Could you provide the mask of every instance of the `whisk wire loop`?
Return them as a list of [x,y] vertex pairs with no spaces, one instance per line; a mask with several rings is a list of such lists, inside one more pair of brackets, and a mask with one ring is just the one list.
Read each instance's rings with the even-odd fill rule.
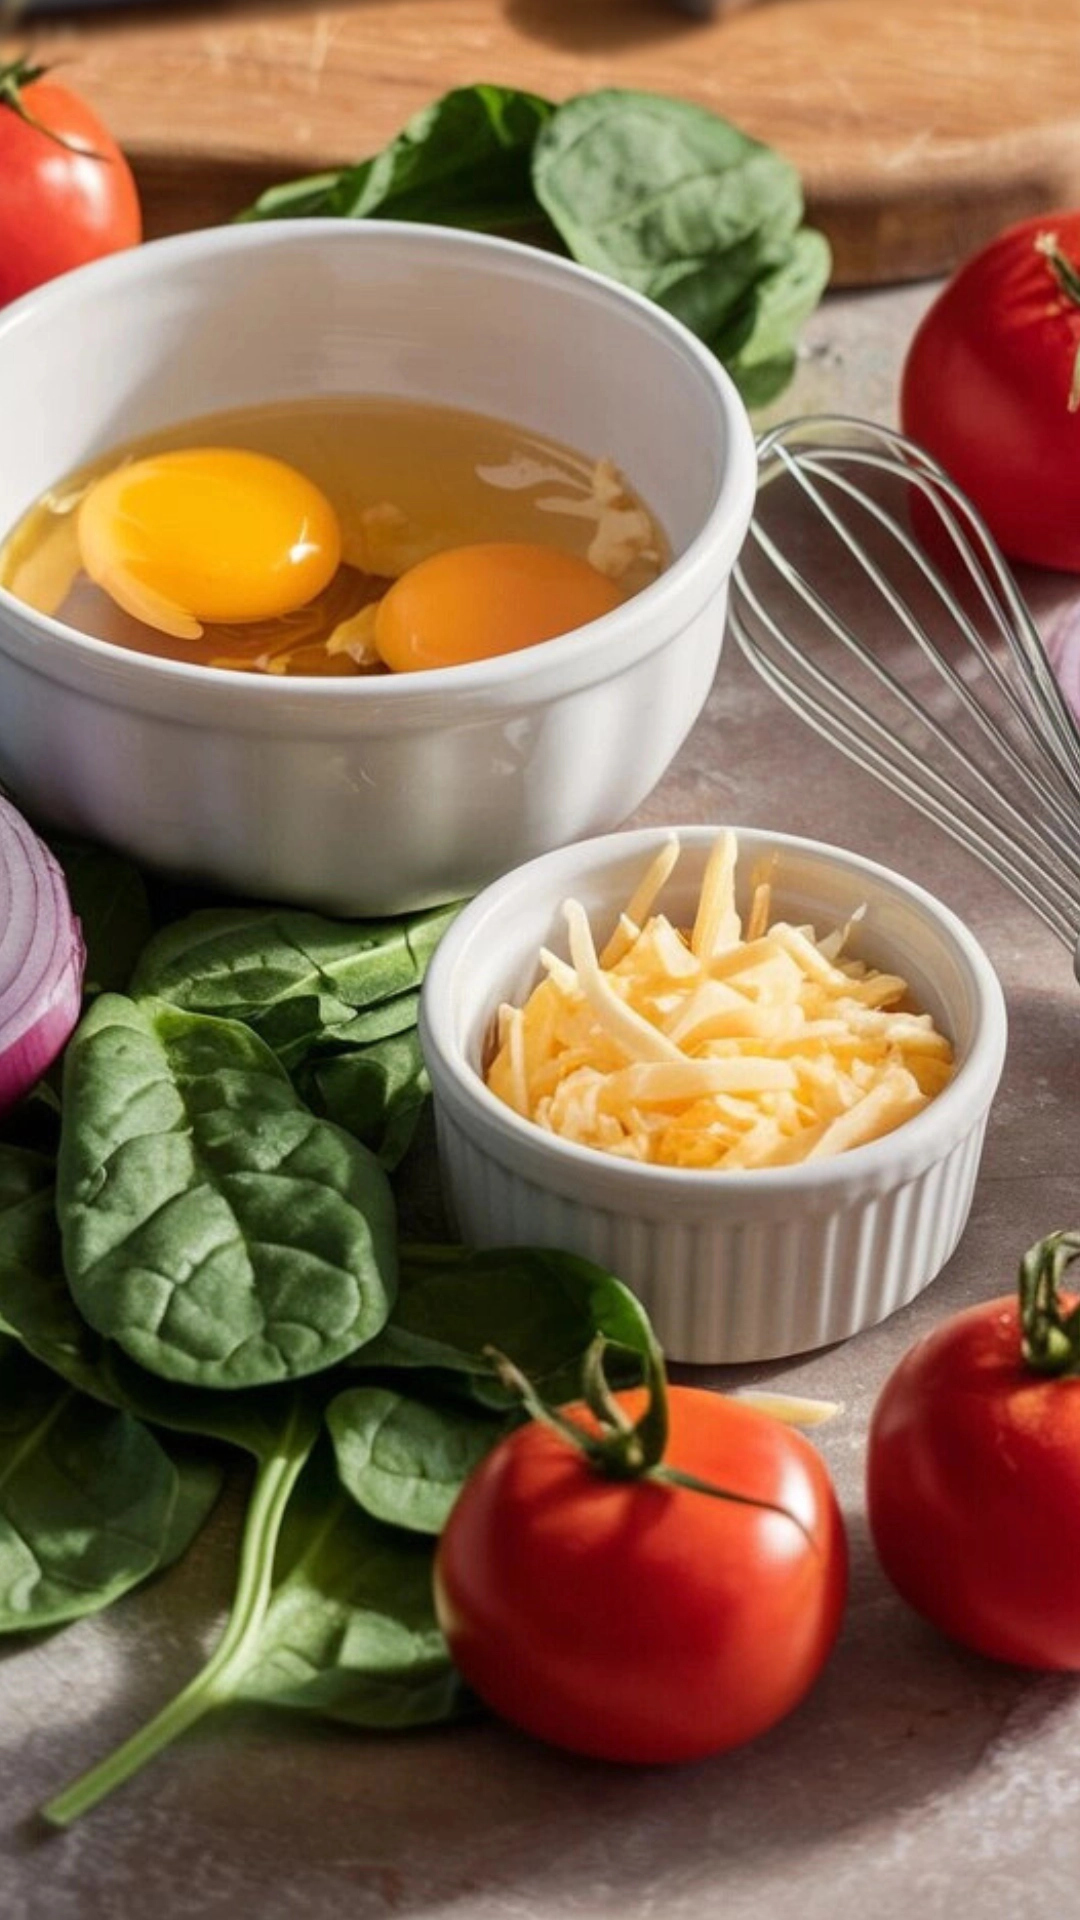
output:
[[[963,776],[992,804],[998,803],[1000,786],[971,756],[959,756],[955,740],[948,728],[914,696],[901,677],[884,664],[780,549],[762,526],[754,524],[751,537],[835,639],[859,663],[869,677],[931,736],[944,760],[959,757]],[[992,713],[972,699],[969,689],[948,658],[939,653],[930,632],[896,591],[893,583],[869,555],[860,555],[867,575],[913,641],[989,743],[993,753],[1005,760],[1031,800],[1041,805],[1046,798],[1047,770],[1037,773],[1022,757]],[[1020,701],[975,627],[966,618],[960,623],[963,636],[986,668],[1023,729],[1029,755],[1042,744],[1036,720]],[[793,477],[853,553],[850,534],[806,476],[805,468],[792,466]],[[1080,848],[1080,835],[1050,819],[1045,826],[1049,841],[1067,855]],[[837,705],[846,707],[849,720],[870,729],[878,725],[872,714],[851,701],[840,686],[835,688]],[[901,528],[894,530],[935,592],[941,593],[943,584]],[[780,648],[790,651],[786,637],[747,587],[747,595]],[[844,482],[839,483],[882,524],[890,526],[878,507]],[[939,784],[932,765],[922,757],[915,761],[926,784]],[[822,685],[821,671],[807,654],[801,662],[805,675]],[[909,758],[903,740],[889,734],[895,754]],[[949,789],[955,805],[965,811],[963,793]]]
[[[851,546],[851,533],[820,492],[812,486],[809,476],[815,472],[827,478],[834,488],[892,534],[949,615],[959,621],[964,636],[1024,726],[1031,726],[1026,706],[1001,671],[996,658],[958,601],[951,601],[942,578],[928,562],[926,555],[905,529],[891,521],[874,498],[848,481],[841,471],[833,471],[810,456],[798,463],[783,450],[781,456],[795,483],[814,500],[841,541]],[[884,571],[867,555],[862,559],[869,577],[925,654],[934,655],[933,643]],[[960,530],[937,493],[930,490],[937,484],[921,472],[912,472],[911,487],[931,497],[947,528],[958,537]],[[969,565],[968,574],[992,618],[1000,625],[1000,610],[983,575]],[[959,677],[945,657],[937,659],[938,669],[961,698],[967,697]],[[997,744],[1003,738],[986,713],[976,716]],[[881,473],[889,470],[878,456],[868,455],[862,464]]]
[[776,427],[759,441],[760,499],[733,578],[731,621],[739,645],[767,684],[821,735],[984,860],[1072,948],[1080,934],[1080,733],[1043,649],[1036,624],[1011,573],[974,508],[924,451],[889,429],[845,418],[817,417]]
[[[856,708],[866,731],[851,735],[843,749],[849,758],[929,819],[959,839],[1008,883],[1068,946],[1073,942],[1076,913],[1074,898],[1065,882],[988,817],[913,751]],[[809,690],[815,677],[840,706],[853,702],[805,661],[806,681],[797,684],[768,656],[756,653],[753,661],[761,678],[825,740],[836,746],[837,711]]]
[[[998,657],[916,538],[865,489],[850,481],[828,453],[793,456],[782,444],[775,451],[790,477],[815,504],[836,535],[860,563],[885,600],[997,748],[1012,751],[986,709],[978,703],[886,573],[857,542],[842,517],[834,511],[809,476],[818,475],[890,535],[937,600],[944,615],[955,622],[963,639],[991,678],[1034,745],[1044,747],[1048,722],[1060,752],[1053,757],[1080,800],[1080,740],[1046,657],[1033,620],[989,532],[953,481],[925,455],[904,474],[905,483],[928,501],[951,543],[951,549],[1009,655],[1022,658],[1031,679],[1010,680]],[[848,447],[843,458],[863,470],[896,477],[896,459],[868,450],[855,454]],[[981,555],[971,543],[976,536],[984,544]],[[960,514],[970,522],[973,532],[966,535]]]

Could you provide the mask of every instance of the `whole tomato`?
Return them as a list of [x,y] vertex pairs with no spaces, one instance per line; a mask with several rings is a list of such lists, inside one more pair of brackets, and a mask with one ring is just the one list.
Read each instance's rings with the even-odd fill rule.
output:
[[905,432],[933,455],[977,506],[1006,554],[1016,560],[1080,572],[1080,210],[1050,213],[1011,226],[960,267],[930,307],[911,341],[902,374],[899,415]]
[[0,306],[65,271],[140,241],[142,230],[139,200],[129,165],[110,134],[78,95],[44,75],[44,71],[22,61],[0,67]]
[[1022,1262],[1020,1296],[994,1299],[950,1318],[910,1350],[886,1382],[874,1410],[869,1439],[867,1494],[871,1531],[883,1568],[904,1599],[939,1629],[972,1649],[1002,1660],[1044,1670],[1080,1670],[1080,1309],[1059,1299],[1058,1284],[1063,1268],[1080,1253],[1080,1233],[1061,1233],[1039,1243]]
[[711,1391],[665,1386],[655,1375],[648,1389],[609,1394],[515,1429],[474,1471],[452,1510],[438,1547],[435,1580],[437,1614],[455,1662],[473,1689],[494,1711],[537,1737],[577,1752],[624,1762],[679,1762],[730,1748],[762,1733],[796,1705],[819,1674],[838,1632],[846,1593],[847,1553],[843,1523],[825,1465],[808,1441],[781,1422]]

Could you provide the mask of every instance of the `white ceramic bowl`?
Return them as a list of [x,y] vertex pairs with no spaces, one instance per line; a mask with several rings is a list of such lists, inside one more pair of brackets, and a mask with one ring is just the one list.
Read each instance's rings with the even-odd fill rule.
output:
[[0,315],[0,538],[51,483],[105,450],[166,424],[217,410],[305,395],[373,392],[441,402],[497,416],[615,459],[655,509],[674,547],[674,564],[645,592],[591,626],[527,651],[444,671],[346,681],[260,677],[157,659],[81,636],[0,593],[0,778],[38,819],[119,847],[153,867],[244,892],[355,914],[394,912],[465,894],[520,860],[624,820],[661,776],[704,703],[720,653],[729,576],[752,509],[756,474],[752,432],[737,393],[715,358],[655,305],[555,256],[495,239],[408,224],[299,221],[209,230],[128,251],[54,282]]
[[[640,1165],[569,1143],[517,1115],[485,1087],[482,1077],[499,1002],[519,1003],[537,979],[540,945],[566,953],[561,907],[567,896],[582,900],[601,942],[668,830],[648,829],[603,837],[543,856],[496,882],[463,910],[436,950],[421,996],[420,1033],[433,1088],[441,1175],[451,1215],[465,1243],[557,1246],[590,1258],[617,1274],[640,1295],[669,1357],[690,1362],[740,1362],[790,1354],[845,1338],[903,1306],[935,1277],[951,1254],[967,1220],[989,1110],[1005,1057],[1006,1019],[1002,989],[981,947],[951,911],[909,881],[853,854],[806,840],[744,829],[739,835],[741,872],[768,849],[778,855],[772,878],[774,915],[814,925],[820,935],[866,909],[849,951],[907,978],[917,1002],[952,1039],[958,1065],[952,1081],[919,1114],[882,1139],[821,1162],[784,1169],[724,1173]],[[658,904],[676,924],[690,924],[714,827],[678,828],[683,855]]]

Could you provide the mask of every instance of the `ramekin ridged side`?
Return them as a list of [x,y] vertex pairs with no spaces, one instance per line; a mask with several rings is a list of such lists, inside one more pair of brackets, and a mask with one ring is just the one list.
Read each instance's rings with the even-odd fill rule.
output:
[[891,1191],[867,1196],[819,1216],[799,1214],[755,1219],[721,1216],[649,1218],[554,1192],[497,1159],[438,1109],[436,1127],[442,1178],[455,1229],[467,1245],[532,1245],[573,1250],[615,1273],[639,1296],[669,1359],[699,1364],[768,1360],[831,1344],[875,1324],[910,1302],[941,1270],[956,1247],[968,1218],[985,1130],[984,1115],[941,1161]]

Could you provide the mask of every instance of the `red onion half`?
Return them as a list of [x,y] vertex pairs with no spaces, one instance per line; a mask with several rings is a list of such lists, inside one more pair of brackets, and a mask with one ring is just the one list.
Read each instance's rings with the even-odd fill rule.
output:
[[35,1084],[63,1047],[79,1017],[85,952],[79,923],[73,913],[63,873],[54,857],[11,803],[0,797],[0,1113],[6,1112]]

